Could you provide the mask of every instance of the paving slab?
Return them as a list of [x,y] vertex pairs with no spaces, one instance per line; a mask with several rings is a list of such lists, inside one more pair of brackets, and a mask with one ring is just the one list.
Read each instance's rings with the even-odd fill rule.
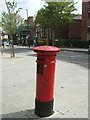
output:
[[[4,117],[26,118],[35,119],[43,119],[45,118],[40,118],[34,114],[35,101],[36,83],[36,57],[34,52],[30,50],[23,53],[17,53],[15,58],[11,58],[7,55],[9,54],[3,54],[2,59],[3,60],[2,67],[2,71],[1,69],[2,75],[2,85],[0,85],[0,90],[2,87],[2,92],[1,90],[2,96],[2,105],[3,111],[0,110],[0,113],[2,113]],[[57,60],[56,64],[55,81],[54,101],[54,109],[55,113],[51,116],[44,119],[55,118],[88,118],[88,69],[72,63],[68,63],[63,61]]]

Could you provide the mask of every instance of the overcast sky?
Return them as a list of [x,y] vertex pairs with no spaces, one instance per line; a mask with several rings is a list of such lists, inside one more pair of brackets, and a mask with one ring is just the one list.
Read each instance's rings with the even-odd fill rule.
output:
[[[41,7],[42,9],[43,4],[44,6],[44,1],[40,0],[15,0],[16,3],[17,1],[17,8],[22,8],[24,9],[20,10],[20,14],[22,18],[26,19],[27,18],[27,14],[26,9],[28,9],[28,16],[35,16],[37,12]],[[77,10],[78,9],[76,13],[80,13],[81,15],[82,11],[82,0],[74,0],[74,2],[78,2],[76,6]],[[2,12],[1,11],[4,10],[5,12],[6,8],[5,3],[4,1],[6,0],[2,0],[0,0],[0,6],[1,6],[3,7],[0,7],[0,13]],[[8,1],[14,1],[12,0],[7,0]],[[0,19],[1,18],[1,14],[0,14]]]

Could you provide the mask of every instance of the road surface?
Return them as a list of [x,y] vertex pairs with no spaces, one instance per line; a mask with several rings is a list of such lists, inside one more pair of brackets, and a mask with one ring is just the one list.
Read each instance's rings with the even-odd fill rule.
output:
[[[57,56],[57,58],[58,60],[67,61],[67,62],[77,64],[84,67],[89,68],[90,68],[90,62],[89,64],[90,60],[90,53],[88,56],[88,53],[81,52],[67,51],[61,51]],[[30,53],[33,49],[33,48],[24,47],[20,46],[22,47],[19,46],[15,48],[15,53],[17,53],[15,54],[24,53],[28,56],[35,56],[35,52],[33,55]],[[3,49],[3,53],[10,53],[8,49]]]
[[84,67],[87,67],[88,69],[89,63],[88,64],[89,60],[90,55],[87,54],[89,53],[80,52],[66,51],[62,51],[57,55],[57,59],[64,61],[70,62],[71,63],[78,64]]

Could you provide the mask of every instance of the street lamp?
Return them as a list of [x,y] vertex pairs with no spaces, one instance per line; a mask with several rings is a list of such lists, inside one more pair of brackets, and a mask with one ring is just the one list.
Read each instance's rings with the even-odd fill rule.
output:
[[27,13],[27,22],[28,20],[28,9],[26,9]]
[[[28,9],[20,8],[18,9],[26,10],[27,18],[27,25],[25,25],[25,30],[28,30]],[[26,35],[27,35],[27,34],[26,33]]]
[[28,9],[18,8],[21,9],[26,10],[27,16],[27,25],[28,23]]

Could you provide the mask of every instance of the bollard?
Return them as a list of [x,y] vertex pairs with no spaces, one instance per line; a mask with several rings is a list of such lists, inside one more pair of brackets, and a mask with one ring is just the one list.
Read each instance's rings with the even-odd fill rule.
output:
[[54,96],[54,81],[55,69],[56,55],[59,51],[60,53],[60,49],[56,47],[50,46],[40,46],[36,47],[32,50],[35,50],[33,51],[37,53],[37,61],[36,59],[37,64],[37,68],[36,83],[36,91],[35,106],[35,114],[39,116],[40,117],[47,117],[53,114],[53,110]]

